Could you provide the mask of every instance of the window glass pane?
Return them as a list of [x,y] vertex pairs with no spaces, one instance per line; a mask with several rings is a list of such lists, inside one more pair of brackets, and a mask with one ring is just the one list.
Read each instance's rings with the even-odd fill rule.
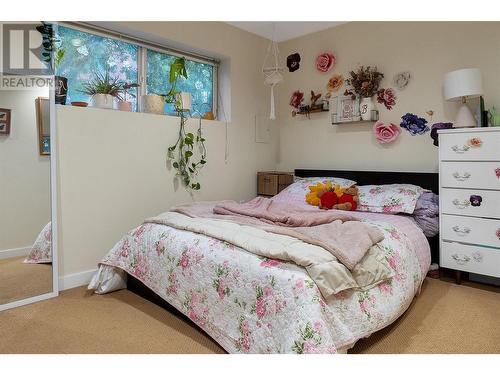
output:
[[[108,67],[111,77],[116,77],[120,80],[125,82],[134,83],[138,82],[138,72],[137,68],[138,54],[139,46],[110,38],[103,37],[88,33],[65,27],[59,26],[58,31],[65,53],[58,70],[58,75],[68,78],[68,94],[67,103],[74,101],[85,101],[89,102],[90,98],[85,94],[78,91],[83,89],[83,84],[93,78],[93,72],[99,72],[104,73]],[[133,102],[133,110],[136,111],[137,98],[128,95],[127,100]],[[137,92],[137,88],[133,88],[128,92],[136,96]]]
[[[194,116],[202,115],[213,110],[213,66],[186,59],[186,68],[189,79],[180,78],[177,84],[177,90],[185,92],[190,92],[192,97],[192,111]],[[170,89],[169,77],[170,65],[177,57],[152,50],[147,50],[147,85],[146,90],[148,94],[166,94]],[[167,113],[174,113],[173,104],[166,104],[165,109]]]

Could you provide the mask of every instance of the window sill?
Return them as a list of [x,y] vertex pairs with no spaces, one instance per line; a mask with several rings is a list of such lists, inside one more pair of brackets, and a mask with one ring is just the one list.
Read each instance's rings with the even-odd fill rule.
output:
[[[89,106],[87,107],[83,107],[68,105],[56,104],[57,109],[61,108],[72,110],[83,111],[87,110],[96,111],[103,111],[107,113],[130,114],[134,116],[142,115],[147,116],[159,117],[163,117],[171,119],[179,119],[179,116],[175,115],[165,114],[160,114],[144,112],[122,111],[123,110],[113,109],[101,108]],[[202,119],[202,123],[219,124],[224,124],[224,122],[216,119],[212,120],[206,119]],[[192,121],[198,122],[200,117],[190,117],[188,118],[189,122],[194,122]]]

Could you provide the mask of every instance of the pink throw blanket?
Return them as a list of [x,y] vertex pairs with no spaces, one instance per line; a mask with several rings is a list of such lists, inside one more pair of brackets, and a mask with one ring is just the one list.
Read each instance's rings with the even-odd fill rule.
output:
[[376,228],[362,222],[343,211],[336,210],[324,211],[320,210],[316,211],[305,210],[298,206],[276,202],[266,198],[258,197],[246,203],[239,203],[231,201],[225,201],[217,203],[197,203],[178,206],[171,210],[193,217],[200,217],[220,219],[237,223],[243,225],[254,226],[269,232],[290,236],[311,244],[323,247],[331,253],[350,270],[361,260],[371,246],[379,242],[384,238],[382,232]]

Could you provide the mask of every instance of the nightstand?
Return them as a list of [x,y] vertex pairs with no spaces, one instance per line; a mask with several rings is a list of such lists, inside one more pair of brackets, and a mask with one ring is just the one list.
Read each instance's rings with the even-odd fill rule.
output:
[[293,172],[287,172],[270,171],[266,172],[257,172],[257,194],[264,196],[274,196],[280,192],[288,186],[293,183],[294,177]]

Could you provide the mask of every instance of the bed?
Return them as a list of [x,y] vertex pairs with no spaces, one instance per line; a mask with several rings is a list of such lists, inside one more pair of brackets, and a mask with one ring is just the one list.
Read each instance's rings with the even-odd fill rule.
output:
[[52,226],[50,221],[42,230],[37,237],[28,255],[24,261],[24,263],[35,264],[48,263],[52,263],[52,245]]
[[[356,216],[367,225],[379,229],[385,236],[378,246],[392,272],[393,276],[367,289],[347,289],[326,298],[304,268],[292,263],[255,255],[231,243],[205,235],[154,223],[145,223],[127,233],[102,260],[89,288],[107,292],[126,287],[128,277],[128,288],[156,302],[166,303],[187,317],[230,353],[344,353],[359,340],[389,325],[402,315],[419,291],[430,264],[431,256],[429,242],[414,222],[404,216],[356,212]],[[410,183],[437,192],[437,174],[416,173],[304,170],[300,169],[295,171],[297,177],[334,176],[354,179],[360,184]],[[288,197],[284,194],[272,199],[287,201]]]

